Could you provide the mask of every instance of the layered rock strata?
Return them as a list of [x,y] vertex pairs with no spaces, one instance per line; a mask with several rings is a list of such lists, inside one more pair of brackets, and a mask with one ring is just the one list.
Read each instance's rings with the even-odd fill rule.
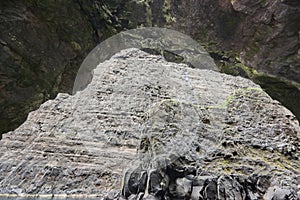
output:
[[0,143],[0,196],[83,197],[99,197],[109,199],[269,199],[296,199],[300,197],[300,159],[300,132],[299,123],[291,112],[269,97],[260,87],[249,80],[239,77],[235,77],[208,70],[192,69],[186,65],[167,62],[160,56],[151,55],[136,49],[128,49],[117,54],[109,60],[102,63],[95,69],[92,81],[85,90],[78,92],[74,95],[60,94],[53,100],[48,101],[41,105],[39,109],[30,113],[26,121],[17,129],[4,135]]
[[[168,27],[187,34],[203,44],[214,55],[216,60],[227,62],[230,53],[230,66],[238,62],[265,73],[275,75],[276,77],[263,77],[258,82],[268,89],[268,93],[289,107],[299,119],[300,115],[300,109],[296,100],[300,95],[299,89],[300,75],[299,57],[300,3],[295,0],[259,0],[255,1],[245,0],[204,0],[200,1],[192,0],[181,1],[173,0],[128,0],[124,1],[116,0],[92,0],[88,1],[82,0],[56,1],[46,0],[0,1],[0,135],[14,129],[24,122],[28,113],[38,108],[41,103],[56,96],[58,92],[71,92],[73,82],[80,64],[91,49],[104,40],[121,31],[144,26]],[[241,75],[245,73],[241,65],[234,65],[239,69],[235,71]],[[295,81],[295,85],[290,83],[282,78]]]

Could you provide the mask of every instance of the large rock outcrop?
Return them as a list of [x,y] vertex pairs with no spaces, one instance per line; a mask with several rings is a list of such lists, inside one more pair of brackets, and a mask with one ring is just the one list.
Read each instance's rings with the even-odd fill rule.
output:
[[67,94],[59,94],[54,100],[50,100],[41,105],[39,109],[30,113],[26,121],[15,131],[7,133],[0,142],[0,196],[25,196],[64,197],[71,196],[92,198],[98,196],[110,199],[192,199],[294,199],[300,198],[300,159],[300,132],[299,123],[291,112],[269,97],[260,87],[249,80],[239,77],[235,77],[208,70],[192,69],[186,65],[167,62],[160,56],[151,55],[136,49],[128,49],[117,54],[97,67],[94,71],[93,79],[86,89],[71,96]]
[[298,99],[300,95],[299,88],[281,81],[282,77],[299,83],[300,72],[299,67],[299,2],[287,0],[259,0],[255,1],[245,0],[205,0],[201,1],[191,0],[186,1],[168,0],[128,0],[124,1],[116,0],[105,1],[101,0],[70,0],[53,2],[49,0],[0,1],[0,119],[0,132],[4,133],[20,125],[25,119],[28,112],[37,108],[41,103],[50,98],[54,98],[58,92],[70,92],[77,70],[87,53],[100,42],[123,30],[144,26],[155,26],[171,28],[190,35],[195,39],[205,45],[214,57],[222,63],[229,61],[229,65],[237,67],[234,73],[244,76],[245,70],[239,65],[235,65],[236,62],[241,62],[261,72],[275,75],[275,81],[272,77],[264,76],[256,79],[248,75],[262,85],[274,97],[282,102],[300,118],[300,110],[298,102],[292,99]]

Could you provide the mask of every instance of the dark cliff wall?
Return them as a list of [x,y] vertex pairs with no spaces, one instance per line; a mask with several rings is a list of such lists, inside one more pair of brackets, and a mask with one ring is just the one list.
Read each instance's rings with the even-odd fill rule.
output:
[[175,26],[183,30],[195,37],[205,42],[212,41],[216,42],[219,47],[225,50],[234,50],[240,54],[236,55],[246,64],[261,71],[275,75],[278,75],[296,81],[300,82],[300,63],[298,51],[299,47],[300,15],[300,2],[280,1],[259,0],[253,1],[247,0],[227,1],[206,1],[182,1],[176,5],[174,0],[173,6],[174,12],[179,14],[179,21]]
[[[300,108],[293,99],[300,98],[299,88],[284,81],[279,81],[283,78],[300,83],[299,54],[299,2],[295,1],[263,0],[254,2],[243,0],[234,1],[208,0],[201,1],[149,0],[142,1],[130,0],[123,1],[119,0],[68,0],[64,1],[42,0],[0,1],[0,128],[0,132],[5,132],[14,128],[24,121],[28,112],[36,108],[44,101],[55,96],[59,92],[70,92],[77,70],[85,56],[92,48],[105,39],[125,29],[129,29],[141,26],[162,26],[172,28],[190,35],[204,45],[212,54],[224,71],[251,78],[268,88],[274,97],[282,101],[300,117]],[[275,75],[274,80],[268,76],[258,76],[250,70],[245,69],[245,65],[261,72]]]
[[87,18],[81,13],[80,7],[76,4],[70,1],[1,1],[0,6],[0,21],[0,92],[0,119],[0,131],[4,132],[20,124],[25,118],[27,113],[32,110],[37,108],[41,103],[47,99],[55,97],[58,91],[68,91],[72,84],[73,77],[86,54],[95,44],[93,37],[93,31],[91,27],[87,22]]
[[278,100],[291,110],[300,120],[300,108],[298,100],[300,97],[300,56],[299,52],[300,44],[300,1],[258,0],[254,1],[246,0],[239,0],[231,1],[227,0],[201,1],[191,0],[189,1],[172,1],[171,13],[175,16],[176,22],[172,26],[190,35],[194,38],[202,43],[211,54],[223,72],[238,75],[249,78],[260,85],[274,98]]

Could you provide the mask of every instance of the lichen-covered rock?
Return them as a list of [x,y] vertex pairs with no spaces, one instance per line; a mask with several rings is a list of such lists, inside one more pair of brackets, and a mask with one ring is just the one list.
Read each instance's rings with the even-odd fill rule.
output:
[[35,1],[27,0],[25,1],[2,1],[0,4],[0,103],[0,133],[6,132],[20,125],[25,120],[28,113],[33,110],[38,108],[44,101],[50,98],[54,98],[59,91],[69,91],[78,68],[85,56],[93,46],[93,31],[82,14],[79,6],[71,1],[60,1],[56,2],[48,1]]
[[300,60],[299,53],[300,7],[300,1],[268,0],[204,0],[200,1],[191,0],[187,1],[172,1],[171,6],[171,13],[176,19],[176,23],[172,23],[172,27],[189,35],[201,42],[211,54],[215,60],[220,61],[218,65],[224,72],[238,75],[249,78],[261,86],[271,97],[280,101],[287,107],[300,119],[300,109],[298,101],[300,97]]
[[212,71],[190,68],[186,65],[167,62],[160,56],[150,55],[136,49],[127,49],[101,64],[95,69],[92,81],[85,90],[78,92],[74,96],[59,94],[55,99],[46,102],[37,110],[29,114],[27,121],[14,131],[6,134],[0,142],[0,196],[42,196],[67,197],[71,196],[92,198],[98,196],[110,199],[277,199],[299,199],[300,137],[299,123],[291,112],[272,99],[255,84],[244,78],[231,76]]
[[255,68],[267,73],[284,77],[295,81],[300,82],[300,73],[299,69],[300,65],[299,50],[299,31],[300,25],[299,21],[300,13],[300,4],[299,2],[291,4],[287,1],[282,1],[278,0],[274,1],[257,1],[257,3],[253,3],[253,1],[245,0],[240,0],[236,1],[231,1],[234,10],[240,14],[244,14],[245,18],[242,23],[242,30],[238,30],[241,36],[237,38],[243,41],[240,47],[241,49],[240,56],[244,61],[244,63]]
[[[258,0],[254,1],[248,0],[227,0],[221,1],[214,0],[192,1],[185,1],[173,2],[171,7],[173,15],[178,20],[173,25],[176,29],[181,30],[205,43],[215,43],[215,51],[220,52],[223,50],[235,50],[239,59],[245,64],[262,72],[287,78],[295,81],[300,82],[299,59],[299,32],[300,24],[299,20],[300,14],[300,3],[296,1],[264,0]],[[211,44],[206,46],[213,50],[213,45]]]
[[[255,1],[245,0],[204,0],[200,1],[192,0],[181,1],[173,0],[106,0],[70,0],[53,2],[49,0],[0,1],[0,116],[0,134],[4,133],[17,127],[24,121],[29,111],[36,109],[41,103],[50,98],[54,98],[58,92],[70,92],[77,70],[87,53],[100,42],[121,31],[144,26],[154,26],[171,28],[189,35],[206,46],[216,58],[224,61],[222,57],[224,52],[234,52],[230,55],[236,59],[230,65],[238,61],[265,73],[277,76],[276,82],[280,82],[282,77],[299,83],[300,79],[299,63],[299,1],[291,0],[259,0]],[[300,95],[299,88],[289,84],[283,88],[288,88],[288,92],[281,90],[282,85],[271,82],[256,81],[265,84],[269,93],[282,102],[300,117],[300,109],[296,100]],[[243,75],[243,69],[238,67],[239,75]]]

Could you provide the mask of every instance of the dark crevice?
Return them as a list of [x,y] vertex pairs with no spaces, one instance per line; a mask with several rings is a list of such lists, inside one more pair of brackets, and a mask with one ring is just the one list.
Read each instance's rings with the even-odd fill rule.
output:
[[76,4],[78,4],[80,8],[80,9],[84,16],[86,16],[93,30],[95,36],[94,40],[95,38],[95,41],[99,41],[100,36],[99,35],[97,29],[96,22],[97,21],[93,20],[93,16],[90,15],[89,12],[86,11],[83,6],[82,2],[79,0],[74,0]]

